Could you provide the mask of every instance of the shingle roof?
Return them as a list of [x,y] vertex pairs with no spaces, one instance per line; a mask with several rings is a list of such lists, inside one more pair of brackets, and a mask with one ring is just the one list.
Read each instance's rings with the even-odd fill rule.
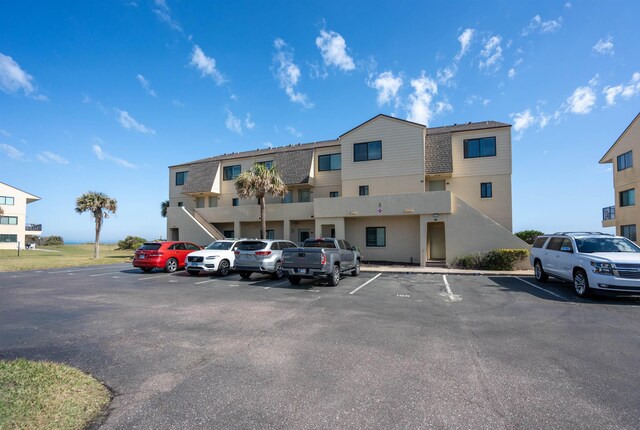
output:
[[445,133],[427,134],[425,141],[425,174],[433,174],[450,173],[453,171],[452,158],[451,132]]
[[220,161],[207,161],[209,162],[199,163],[191,166],[187,179],[182,189],[182,193],[211,192],[215,178],[219,165]]
[[304,184],[309,182],[310,172],[313,159],[313,149],[309,148],[309,149],[287,152],[279,152],[274,154],[274,164],[281,176],[285,184],[289,185],[300,184]]
[[427,134],[458,132],[479,130],[493,128],[510,127],[510,124],[494,121],[483,121],[481,122],[471,122],[464,124],[457,124],[446,126],[427,128]]

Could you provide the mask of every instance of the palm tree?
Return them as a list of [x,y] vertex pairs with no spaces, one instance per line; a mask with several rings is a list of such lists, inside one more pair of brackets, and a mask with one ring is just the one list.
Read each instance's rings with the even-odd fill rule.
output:
[[161,203],[161,216],[165,218],[167,217],[167,213],[169,206],[169,200],[166,200]]
[[117,209],[117,201],[103,193],[97,192],[87,192],[77,198],[75,211],[80,214],[84,212],[90,212],[91,216],[95,219],[95,235],[94,258],[99,258],[99,246],[100,232],[102,227],[103,219],[108,218],[110,213],[115,214]]
[[0,217],[1,219],[4,214],[4,211],[0,206]]
[[288,190],[286,185],[282,179],[275,166],[268,168],[263,163],[255,163],[252,168],[242,173],[234,180],[234,186],[239,197],[244,199],[249,198],[258,198],[260,206],[261,234],[261,238],[266,238],[265,198],[268,193],[274,196],[285,196]]

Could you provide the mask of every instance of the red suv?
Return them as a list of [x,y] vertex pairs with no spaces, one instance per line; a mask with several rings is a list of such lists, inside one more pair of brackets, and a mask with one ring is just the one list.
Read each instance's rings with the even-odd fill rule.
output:
[[166,241],[168,242],[153,242],[145,243],[136,250],[132,264],[136,267],[140,268],[143,272],[149,272],[155,268],[160,268],[169,273],[175,272],[177,269],[185,267],[185,261],[188,254],[203,248],[190,242]]

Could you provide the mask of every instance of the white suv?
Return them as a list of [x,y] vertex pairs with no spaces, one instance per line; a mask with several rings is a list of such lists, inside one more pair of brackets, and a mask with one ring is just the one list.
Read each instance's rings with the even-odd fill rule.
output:
[[241,240],[216,240],[207,246],[205,249],[188,254],[186,260],[185,265],[187,272],[191,275],[198,275],[200,271],[209,272],[213,272],[225,277],[233,266],[235,257],[234,252],[236,246]]
[[640,247],[624,237],[614,236],[602,233],[580,232],[568,232],[540,236],[535,240],[530,255],[530,261],[534,269],[536,281],[546,282],[550,276],[572,282],[577,295],[581,297],[587,296],[593,292],[606,292],[632,294],[640,294]]

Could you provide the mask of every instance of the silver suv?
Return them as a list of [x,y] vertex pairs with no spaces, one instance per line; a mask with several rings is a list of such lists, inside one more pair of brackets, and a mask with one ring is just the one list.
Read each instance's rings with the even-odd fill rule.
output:
[[582,298],[593,292],[606,292],[632,294],[640,294],[640,247],[626,238],[602,233],[584,232],[565,232],[539,236],[534,242],[530,256],[530,261],[533,266],[536,280],[540,282],[546,282],[550,276],[573,283],[576,294]]
[[245,240],[238,242],[235,248],[235,258],[234,269],[239,272],[240,276],[245,279],[250,278],[252,272],[269,273],[276,279],[281,279],[284,274],[281,264],[281,256],[284,249],[298,247],[293,242],[285,240],[253,239],[255,240]]

